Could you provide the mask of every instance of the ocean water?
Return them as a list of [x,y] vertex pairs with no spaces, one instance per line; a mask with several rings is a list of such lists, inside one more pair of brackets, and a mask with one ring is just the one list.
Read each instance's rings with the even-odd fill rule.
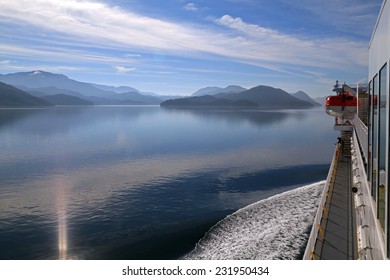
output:
[[[327,174],[337,136],[332,130],[332,121],[322,109],[266,111],[254,110],[168,110],[155,106],[93,106],[89,107],[61,107],[37,109],[0,109],[0,259],[149,259],[214,258],[212,250],[206,249],[199,255],[199,248],[210,248],[204,245],[233,247],[238,249],[217,258],[299,258],[299,244],[291,245],[291,253],[275,255],[269,253],[253,254],[237,253],[242,245],[233,245],[223,238],[212,239],[213,231],[245,207],[257,202],[270,210],[275,204],[267,202],[280,193],[279,202],[287,199],[286,210],[295,205],[299,198],[288,193],[285,199],[282,193],[323,180]],[[284,217],[269,217],[265,209],[256,216],[261,227],[253,233],[257,244],[281,244],[288,239],[276,236],[273,241],[261,234],[267,224],[271,233],[272,225]],[[317,198],[317,187],[309,186],[306,194],[310,203],[297,209],[311,209]],[[241,228],[240,223],[231,223],[228,227]],[[304,237],[306,229],[301,228]]]

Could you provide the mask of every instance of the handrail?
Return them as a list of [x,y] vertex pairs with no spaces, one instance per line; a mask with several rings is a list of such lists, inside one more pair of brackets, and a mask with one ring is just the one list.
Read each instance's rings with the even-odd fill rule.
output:
[[369,260],[373,258],[372,253],[372,249],[370,237],[370,221],[367,215],[366,211],[367,211],[364,198],[364,189],[362,188],[367,188],[367,186],[362,184],[366,184],[365,172],[364,167],[361,160],[361,153],[358,141],[358,130],[356,129],[353,135],[351,143],[351,152],[352,170],[354,170],[353,174],[353,185],[356,189],[356,194],[354,195],[357,233],[358,249],[358,255],[359,259]]
[[334,177],[339,154],[338,144],[335,149],[334,155],[329,170],[325,184],[324,189],[322,193],[321,198],[313,224],[307,245],[304,253],[303,260],[310,260],[314,259],[314,250],[317,238],[321,228],[320,226],[323,215],[327,215],[324,206],[326,204],[330,189],[332,189],[332,185],[334,181]]
[[354,195],[355,205],[357,238],[358,254],[359,259],[368,260],[372,260],[372,250],[369,231],[370,229],[369,222],[366,216],[366,206],[364,201],[364,197],[362,186],[365,182],[362,179],[363,174],[360,173],[365,169],[359,160],[358,155],[360,152],[359,145],[357,141],[356,129],[351,142],[351,155],[353,183],[353,187],[356,188],[356,194]]
[[369,155],[368,150],[368,129],[367,127],[359,117],[355,116],[355,117],[353,120],[354,125],[358,140],[360,144],[361,149],[363,154],[363,159],[365,163],[367,163],[368,155]]
[[362,157],[358,141],[357,130],[353,135],[353,142],[356,144],[352,147],[356,150],[352,153],[358,158],[356,166],[359,171],[359,178],[356,178],[358,191],[355,196],[356,218],[358,234],[358,238],[362,242],[358,243],[359,247],[358,250],[360,259],[386,259],[385,242],[379,221],[375,215],[376,207],[371,195],[371,188],[369,184],[363,164]]

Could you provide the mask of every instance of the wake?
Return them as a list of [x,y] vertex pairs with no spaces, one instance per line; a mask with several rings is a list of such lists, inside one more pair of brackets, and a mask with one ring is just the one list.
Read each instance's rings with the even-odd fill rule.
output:
[[305,186],[279,194],[257,202],[241,209],[225,218],[212,227],[200,241],[196,245],[195,249],[183,257],[183,259],[202,260],[235,260],[250,259],[255,260],[290,259],[301,259],[308,239],[319,201],[325,182],[321,181],[310,185]]

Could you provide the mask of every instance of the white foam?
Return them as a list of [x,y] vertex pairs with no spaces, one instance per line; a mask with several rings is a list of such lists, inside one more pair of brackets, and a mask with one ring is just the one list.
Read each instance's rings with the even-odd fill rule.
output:
[[325,181],[302,187],[273,196],[250,205],[237,211],[219,222],[209,230],[206,234],[196,245],[195,249],[184,257],[184,259],[216,260],[231,259],[237,260],[244,259],[296,259],[300,257],[308,240],[309,230],[311,228]]

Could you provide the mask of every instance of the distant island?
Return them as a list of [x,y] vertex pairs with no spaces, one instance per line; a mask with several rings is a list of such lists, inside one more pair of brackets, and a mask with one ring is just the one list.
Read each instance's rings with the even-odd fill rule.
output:
[[249,89],[236,85],[230,85],[224,88],[220,87],[206,87],[198,90],[188,97],[168,96],[163,96],[153,93],[142,92],[132,87],[122,86],[118,87],[81,82],[69,78],[65,75],[36,70],[36,71],[0,74],[0,107],[26,107],[68,105],[156,105],[168,108],[242,108],[277,109],[308,108],[321,105],[300,90],[292,95],[281,89],[263,85],[257,86]]
[[239,107],[241,108],[246,107],[264,109],[298,109],[309,108],[319,105],[306,94],[303,97],[301,93],[300,96],[296,97],[282,90],[268,86],[261,85],[247,90],[233,93],[224,91],[218,92],[214,91],[214,95],[194,96],[183,98],[168,100],[161,103],[161,107],[175,108],[173,107],[182,108],[216,107],[230,107],[235,108]]

